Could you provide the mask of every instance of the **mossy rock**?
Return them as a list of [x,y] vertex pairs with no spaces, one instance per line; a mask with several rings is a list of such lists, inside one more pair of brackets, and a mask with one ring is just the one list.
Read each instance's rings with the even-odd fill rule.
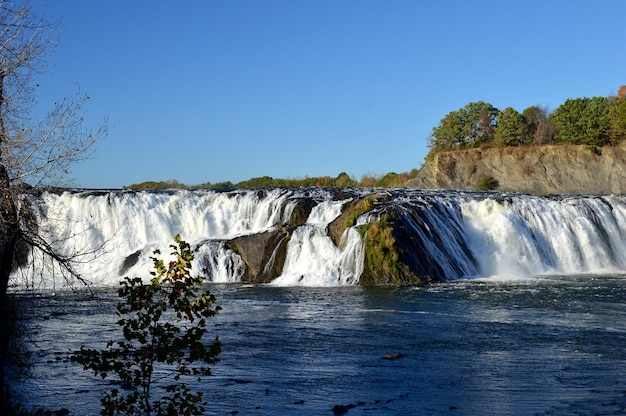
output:
[[422,273],[412,262],[412,257],[406,255],[405,244],[401,241],[406,237],[403,232],[402,220],[398,221],[398,212],[392,209],[389,213],[381,215],[381,219],[376,222],[359,226],[359,231],[362,236],[364,247],[363,271],[360,277],[359,283],[366,286],[377,285],[391,285],[395,286],[416,285],[426,285],[434,280],[429,276]]
[[372,210],[377,205],[383,204],[391,199],[391,195],[386,192],[375,192],[356,199],[344,205],[342,209],[342,213],[333,221],[329,225],[327,231],[329,236],[337,246],[343,248],[341,238],[346,229],[356,225],[357,219],[362,215]]

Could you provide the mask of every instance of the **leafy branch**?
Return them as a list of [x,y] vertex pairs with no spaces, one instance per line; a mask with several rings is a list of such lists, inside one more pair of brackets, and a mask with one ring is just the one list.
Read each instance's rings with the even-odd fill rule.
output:
[[[221,308],[215,305],[216,297],[207,290],[201,292],[200,287],[205,280],[201,277],[193,277],[190,272],[194,255],[189,244],[176,235],[171,246],[174,259],[168,263],[157,257],[161,253],[156,249],[152,258],[154,267],[149,283],[144,284],[141,278],[124,278],[117,295],[124,300],[117,304],[117,313],[120,317],[117,323],[121,328],[124,340],[118,341],[109,341],[103,350],[88,349],[83,346],[76,354],[76,360],[87,370],[104,379],[114,374],[124,390],[115,388],[105,393],[101,399],[102,406],[101,415],[173,415],[202,415],[205,409],[202,392],[193,391],[185,382],[193,378],[199,380],[212,374],[210,366],[217,363],[221,347],[218,337],[207,346],[203,340],[206,331],[206,319],[216,315]],[[163,394],[155,399],[154,388]]]

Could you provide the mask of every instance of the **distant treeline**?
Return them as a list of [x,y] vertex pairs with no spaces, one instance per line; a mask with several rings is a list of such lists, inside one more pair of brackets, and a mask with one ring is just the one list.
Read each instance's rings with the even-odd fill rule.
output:
[[521,113],[510,107],[500,110],[490,104],[481,101],[469,103],[465,107],[447,114],[433,130],[429,140],[431,153],[443,150],[451,150],[493,145],[517,146],[531,144],[567,143],[594,146],[614,145],[626,139],[626,85],[620,88],[616,96],[568,99],[553,112],[549,113],[547,109],[537,106],[528,107]]
[[208,183],[190,186],[182,184],[175,180],[163,181],[150,181],[124,186],[124,189],[147,189],[151,190],[166,189],[199,189],[222,190],[245,189],[268,188],[323,187],[383,187],[387,188],[404,187],[409,180],[415,178],[420,170],[414,169],[409,172],[401,173],[390,172],[382,176],[378,176],[370,174],[363,175],[360,180],[343,172],[334,178],[329,176],[315,177],[309,177],[294,179],[277,179],[267,176],[254,178],[234,184],[229,181],[212,184]]
[[[606,145],[615,145],[626,139],[626,84],[619,89],[617,96],[568,99],[553,112],[539,106],[531,106],[520,112],[510,107],[500,110],[488,103],[480,101],[470,103],[458,110],[448,113],[433,130],[429,138],[430,156],[439,151],[461,149],[483,146],[517,146],[531,144],[540,144],[565,143],[587,145],[593,148]],[[358,180],[344,172],[333,178],[329,176],[288,179],[277,179],[267,176],[254,178],[234,184],[230,181],[189,186],[175,180],[163,181],[150,181],[124,186],[125,189],[204,189],[221,190],[283,187],[287,188],[300,187],[403,187],[420,172],[417,168],[409,172],[401,173],[392,172],[381,176],[366,174]]]

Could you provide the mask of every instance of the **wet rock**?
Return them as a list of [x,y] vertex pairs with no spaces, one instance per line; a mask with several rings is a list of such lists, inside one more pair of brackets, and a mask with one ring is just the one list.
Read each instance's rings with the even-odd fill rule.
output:
[[357,406],[354,404],[350,404],[346,405],[337,405],[333,406],[332,410],[333,414],[337,415],[341,415],[345,414],[351,409],[355,408]]
[[442,281],[446,279],[445,274],[433,259],[426,246],[419,240],[415,238],[415,234],[411,230],[411,218],[407,217],[411,214],[397,206],[390,205],[380,208],[377,213],[381,219],[376,222],[359,226],[364,246],[363,270],[359,281],[360,285],[379,285],[392,286],[425,285],[434,281]]
[[375,198],[375,194],[371,194],[363,197],[357,198],[345,204],[342,208],[342,213],[328,225],[327,231],[328,235],[337,246],[342,248],[342,243],[341,238],[346,229],[355,225],[358,218],[362,215],[372,210],[374,206]]
[[227,242],[226,247],[239,255],[245,263],[247,267],[242,278],[242,282],[257,283],[268,283],[281,274],[286,257],[286,248],[291,234],[286,228],[278,228],[267,232],[237,237]]
[[130,268],[134,266],[138,261],[142,252],[140,249],[132,254],[126,257],[126,258],[123,263],[118,272],[119,276],[124,276]]
[[391,353],[393,354],[388,354],[383,357],[383,359],[390,360],[395,360],[400,358],[403,356],[399,353]]
[[314,199],[310,198],[301,198],[296,200],[296,205],[293,210],[290,217],[290,226],[297,227],[301,225],[305,224],[312,210],[318,203]]

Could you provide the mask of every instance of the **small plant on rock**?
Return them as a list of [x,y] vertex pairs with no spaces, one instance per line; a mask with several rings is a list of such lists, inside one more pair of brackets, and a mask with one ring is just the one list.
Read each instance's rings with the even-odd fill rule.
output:
[[[208,291],[201,291],[202,277],[194,277],[189,273],[194,255],[189,245],[177,235],[174,239],[176,244],[171,245],[173,259],[167,266],[162,259],[152,257],[154,268],[150,282],[144,284],[141,278],[125,278],[117,295],[124,300],[117,304],[118,323],[123,333],[123,341],[109,341],[103,350],[81,348],[76,354],[76,359],[86,370],[90,370],[103,379],[115,375],[121,387],[103,393],[101,415],[200,415],[205,413],[202,392],[193,391],[186,383],[194,378],[198,380],[211,374],[210,366],[218,362],[220,344],[217,338],[206,345],[202,338],[206,332],[206,319],[217,314],[221,307],[215,306],[216,298]],[[154,256],[159,255],[160,251],[154,250]]]
[[491,176],[483,175],[478,181],[476,185],[476,189],[478,190],[485,191],[489,191],[497,189],[499,186],[499,182]]
[[363,240],[365,261],[368,268],[390,282],[396,280],[400,272],[399,267],[399,253],[397,248],[392,226],[388,215],[383,214],[379,221],[359,226],[359,231]]

